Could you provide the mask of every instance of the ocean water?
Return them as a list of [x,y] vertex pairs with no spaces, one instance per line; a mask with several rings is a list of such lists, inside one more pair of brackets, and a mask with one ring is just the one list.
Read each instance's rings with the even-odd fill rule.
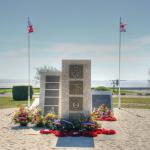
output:
[[[124,80],[119,83],[121,83],[121,87],[150,87],[150,85],[147,80]],[[10,88],[14,86],[15,85],[28,85],[28,80],[20,80],[4,79],[0,79],[0,88]],[[113,85],[111,80],[100,81],[98,80],[93,80],[91,84],[93,88],[94,87],[97,86],[101,86],[112,87]],[[34,87],[38,87],[40,86],[39,81],[33,80],[31,80],[31,85]]]

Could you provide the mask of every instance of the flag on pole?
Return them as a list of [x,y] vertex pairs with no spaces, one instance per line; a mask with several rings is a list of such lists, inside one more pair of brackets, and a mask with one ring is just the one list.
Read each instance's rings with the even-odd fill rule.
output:
[[126,24],[120,21],[120,32],[126,32],[126,27],[125,29]]
[[28,33],[32,33],[34,31],[33,28],[33,27],[29,19],[29,16],[28,18]]

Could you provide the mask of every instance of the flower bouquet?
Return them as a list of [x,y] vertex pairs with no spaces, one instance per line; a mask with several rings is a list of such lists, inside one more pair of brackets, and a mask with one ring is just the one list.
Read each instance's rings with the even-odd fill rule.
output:
[[92,116],[96,118],[96,120],[105,121],[116,121],[117,120],[114,116],[111,110],[104,104],[102,104],[99,108],[94,110],[92,114]]
[[54,120],[58,119],[57,118],[57,116],[53,113],[47,113],[45,117],[44,118],[44,123],[46,127],[52,130],[56,129],[55,128]]
[[36,125],[37,127],[41,127],[44,126],[44,118],[42,114],[42,111],[40,109],[36,109],[33,114],[32,123]]
[[21,106],[18,111],[16,111],[13,117],[13,119],[14,123],[18,123],[22,126],[27,126],[28,123],[31,122],[32,118],[32,114],[30,110],[29,110],[23,106]]

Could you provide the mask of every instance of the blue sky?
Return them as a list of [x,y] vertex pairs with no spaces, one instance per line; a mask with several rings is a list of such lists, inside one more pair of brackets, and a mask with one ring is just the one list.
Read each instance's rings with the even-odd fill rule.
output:
[[121,79],[128,80],[145,80],[149,79],[148,74],[148,68],[150,68],[150,21],[149,17],[150,11],[149,7],[150,5],[150,0],[112,0],[114,1],[106,0],[21,0],[0,0],[0,16],[1,20],[0,37],[0,79],[27,79],[27,17],[29,16],[34,28],[35,32],[31,34],[31,77],[34,78],[36,67],[47,65],[61,69],[61,59],[92,59],[92,80],[109,80],[118,78],[118,53],[119,31],[119,19],[121,15],[123,21],[127,24],[127,32],[122,34],[122,50],[121,73]]

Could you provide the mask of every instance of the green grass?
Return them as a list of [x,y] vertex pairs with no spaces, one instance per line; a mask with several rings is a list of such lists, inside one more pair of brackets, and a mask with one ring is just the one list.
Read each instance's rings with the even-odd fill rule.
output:
[[33,88],[33,93],[40,93],[40,88]]
[[[138,97],[140,98],[121,98],[121,106],[124,108],[131,108],[146,109],[150,109],[150,98],[142,98]],[[113,98],[113,107],[118,107],[118,98],[114,97],[116,98]]]
[[[124,103],[137,103],[146,104],[150,104],[150,98],[142,98],[138,97],[140,98],[121,98],[121,102]],[[113,99],[113,103],[118,103],[118,98],[116,97],[114,98]]]
[[0,88],[0,94],[2,94],[11,93],[12,91],[12,89],[10,88]]
[[[0,97],[0,108],[5,108],[18,107],[23,104],[27,105],[27,100],[18,101],[14,101],[11,97]],[[32,103],[32,100],[31,101]]]

